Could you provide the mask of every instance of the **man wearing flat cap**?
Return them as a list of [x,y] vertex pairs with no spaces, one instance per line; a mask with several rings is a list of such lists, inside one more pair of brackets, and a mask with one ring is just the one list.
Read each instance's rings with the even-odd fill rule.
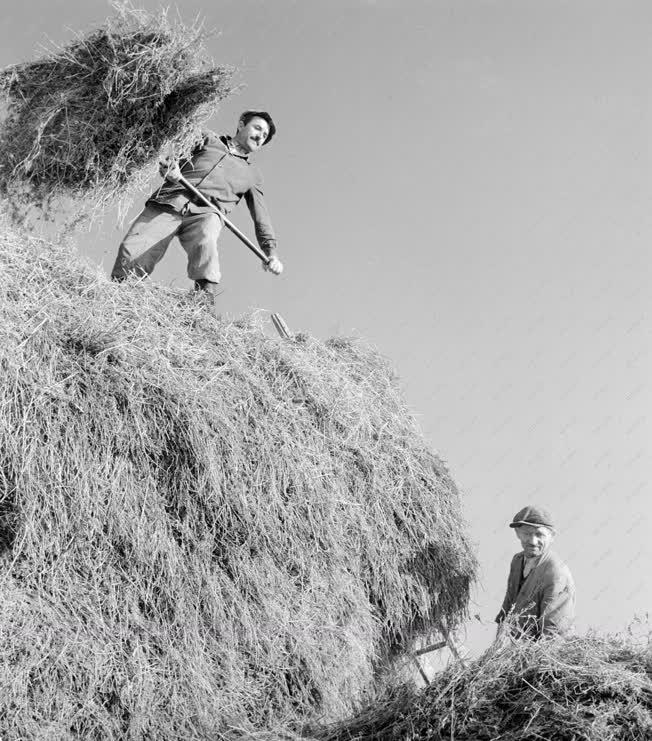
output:
[[263,193],[262,175],[250,160],[250,156],[269,143],[277,130],[269,112],[248,110],[240,116],[235,136],[219,136],[207,131],[201,144],[196,147],[190,160],[180,168],[178,163],[168,160],[160,163],[160,174],[167,180],[146,202],[145,208],[133,223],[120,245],[112,272],[112,279],[122,281],[131,274],[142,277],[150,275],[164,254],[175,235],[187,254],[187,273],[195,287],[213,300],[218,291],[221,274],[218,255],[218,241],[223,223],[214,209],[198,202],[178,181],[183,175],[190,184],[201,190],[218,210],[226,216],[244,198],[253,220],[258,243],[269,260],[262,267],[277,276],[284,270],[276,251],[276,239]]
[[[505,597],[496,621],[499,625],[498,637],[505,633],[505,626],[509,624],[511,634],[517,637],[528,637],[534,639],[567,634],[573,627],[575,607],[575,586],[568,566],[550,549],[556,533],[552,518],[544,508],[530,505],[518,511],[510,524],[522,546],[522,550],[512,558]],[[504,623],[509,615],[511,620]]]

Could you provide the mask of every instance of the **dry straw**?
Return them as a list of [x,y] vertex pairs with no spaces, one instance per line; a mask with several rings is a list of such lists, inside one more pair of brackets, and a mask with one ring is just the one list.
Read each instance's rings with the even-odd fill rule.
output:
[[205,52],[203,29],[170,19],[164,10],[154,17],[123,3],[114,3],[115,14],[105,26],[47,54],[39,60],[10,66],[0,72],[0,95],[5,101],[6,112],[0,128],[0,193],[10,202],[13,217],[21,222],[42,214],[48,218],[60,217],[61,205],[71,206],[75,216],[99,213],[106,204],[117,199],[124,204],[136,190],[142,189],[158,156],[172,150],[179,155],[187,155],[199,138],[202,125],[230,90],[231,68],[215,65]]
[[608,637],[588,636],[559,640],[525,641],[497,650],[493,649],[467,667],[453,665],[439,675],[425,690],[418,692],[409,687],[395,689],[350,720],[314,735],[322,741],[423,741],[499,741],[646,741],[652,738],[652,643],[633,641],[626,635]]
[[304,335],[293,342],[267,335],[255,321],[219,322],[196,298],[138,282],[116,285],[78,264],[67,251],[3,228],[0,244],[0,368],[0,526],[4,551],[0,591],[0,735],[4,739],[33,738],[292,738],[276,729],[298,727],[306,720],[336,721],[373,693],[382,658],[441,619],[454,626],[464,617],[476,564],[465,533],[457,487],[440,459],[430,450],[405,405],[390,367],[377,353],[346,338],[322,342]]

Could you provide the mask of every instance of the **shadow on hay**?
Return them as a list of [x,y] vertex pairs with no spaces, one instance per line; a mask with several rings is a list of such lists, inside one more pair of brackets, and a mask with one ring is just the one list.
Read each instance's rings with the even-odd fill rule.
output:
[[0,557],[12,549],[19,526],[19,520],[16,505],[16,494],[17,488],[15,475],[10,464],[6,463],[0,463]]

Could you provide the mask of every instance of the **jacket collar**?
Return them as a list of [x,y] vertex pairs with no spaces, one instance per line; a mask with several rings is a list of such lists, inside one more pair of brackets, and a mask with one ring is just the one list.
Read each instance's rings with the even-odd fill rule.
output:
[[[538,560],[534,566],[529,572],[528,577],[532,576],[536,572],[549,560],[552,554],[552,550],[549,548]],[[522,550],[518,555],[520,556],[520,568],[521,574],[525,563],[525,554]]]
[[249,162],[249,154],[242,154],[237,151],[233,143],[233,138],[228,135],[224,135],[220,137],[220,139],[228,150],[230,154],[246,161]]

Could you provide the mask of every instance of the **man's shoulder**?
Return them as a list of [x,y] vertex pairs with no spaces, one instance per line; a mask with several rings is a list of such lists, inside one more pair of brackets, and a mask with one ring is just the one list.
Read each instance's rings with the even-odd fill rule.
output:
[[228,138],[224,135],[219,135],[213,131],[208,129],[203,129],[196,145],[197,149],[216,148],[226,150],[228,149]]
[[215,131],[208,129],[202,129],[201,135],[204,141],[213,140],[222,140],[226,138],[225,135],[218,135]]
[[253,163],[250,160],[249,164],[250,164],[252,178],[257,185],[262,186],[263,184],[263,176],[261,171],[257,164]]
[[550,551],[547,556],[543,564],[545,573],[552,577],[572,580],[572,576],[569,568],[565,561],[554,551]]

